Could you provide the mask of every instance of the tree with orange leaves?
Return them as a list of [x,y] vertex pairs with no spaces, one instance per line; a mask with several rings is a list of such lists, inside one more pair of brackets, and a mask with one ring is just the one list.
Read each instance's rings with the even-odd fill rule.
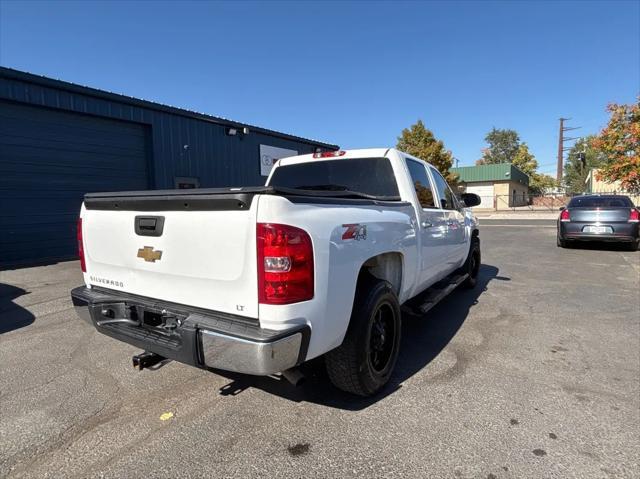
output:
[[610,104],[607,108],[611,115],[607,126],[592,140],[591,145],[594,149],[600,151],[606,159],[598,174],[599,179],[609,182],[619,181],[624,190],[634,193],[640,193],[640,96],[637,103],[628,105],[622,104]]

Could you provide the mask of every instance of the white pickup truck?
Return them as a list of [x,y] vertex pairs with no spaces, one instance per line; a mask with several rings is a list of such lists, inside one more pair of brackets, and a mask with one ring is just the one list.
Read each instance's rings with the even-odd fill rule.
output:
[[401,305],[413,305],[423,312],[461,283],[474,287],[480,264],[480,244],[477,220],[467,208],[479,204],[479,196],[466,193],[457,198],[438,171],[426,162],[394,149],[364,149],[318,153],[281,159],[275,165],[264,187],[103,193],[86,194],[78,223],[78,247],[85,285],[70,292],[78,315],[103,333],[147,351],[132,359],[140,369],[168,357],[194,366],[261,375],[280,373],[293,379],[300,364],[324,354],[329,377],[338,388],[359,395],[373,395],[389,381],[400,349]]

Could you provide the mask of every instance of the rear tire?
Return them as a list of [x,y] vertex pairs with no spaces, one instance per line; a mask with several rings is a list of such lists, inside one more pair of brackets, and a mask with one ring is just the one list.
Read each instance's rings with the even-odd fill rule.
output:
[[472,289],[476,287],[477,283],[477,279],[481,263],[480,241],[478,237],[474,236],[472,239],[469,254],[464,264],[461,269],[461,273],[466,273],[470,276],[461,284],[468,289]]
[[567,243],[566,240],[561,239],[559,235],[557,235],[557,246],[562,248],[566,248],[567,247]]
[[399,302],[390,283],[370,277],[361,277],[358,283],[354,305],[348,329],[342,344],[325,355],[326,368],[330,379],[337,388],[350,393],[362,396],[370,396],[382,389],[389,380],[394,369],[399,352],[401,329],[401,315]]

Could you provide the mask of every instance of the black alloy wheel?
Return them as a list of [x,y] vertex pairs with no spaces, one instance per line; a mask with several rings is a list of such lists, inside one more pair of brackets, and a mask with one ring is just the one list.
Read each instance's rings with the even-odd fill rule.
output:
[[378,307],[374,314],[371,328],[369,346],[369,362],[372,368],[377,372],[383,372],[388,365],[393,353],[395,341],[397,319],[395,317],[395,309],[388,303],[381,303]]

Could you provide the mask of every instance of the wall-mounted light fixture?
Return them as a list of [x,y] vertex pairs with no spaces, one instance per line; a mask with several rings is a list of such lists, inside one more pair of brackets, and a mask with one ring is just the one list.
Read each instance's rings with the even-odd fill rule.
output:
[[232,136],[243,135],[241,136],[247,135],[250,133],[250,129],[248,127],[244,127],[240,129],[236,127],[228,127],[226,130],[226,135],[228,136]]

